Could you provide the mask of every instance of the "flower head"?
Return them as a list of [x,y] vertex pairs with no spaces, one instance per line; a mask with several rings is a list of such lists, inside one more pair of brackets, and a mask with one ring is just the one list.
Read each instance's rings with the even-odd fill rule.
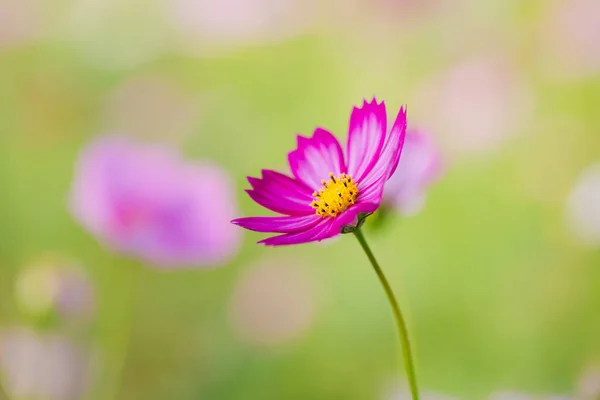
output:
[[402,214],[410,214],[420,209],[424,202],[426,189],[439,178],[443,171],[440,153],[429,135],[422,131],[409,129],[406,134],[402,157],[396,171],[386,184],[383,202],[393,207]]
[[259,241],[267,245],[289,245],[323,240],[340,234],[343,228],[356,222],[360,213],[373,213],[381,202],[384,185],[397,168],[402,149],[406,130],[406,111],[401,108],[392,127],[388,133],[385,103],[374,100],[369,103],[365,101],[362,107],[353,109],[350,119],[349,134],[346,153],[334,135],[322,128],[317,128],[310,138],[298,136],[296,150],[289,153],[288,159],[293,178],[271,170],[263,170],[261,178],[247,177],[252,188],[246,191],[254,201],[266,208],[283,215],[279,216],[239,218],[231,222],[247,229],[259,232],[270,232],[282,234]]
[[71,210],[76,219],[101,241],[115,250],[132,255],[150,263],[163,266],[213,265],[224,261],[235,253],[239,244],[239,234],[228,222],[237,211],[231,183],[227,174],[214,164],[185,162],[175,153],[164,147],[145,145],[118,138],[103,138],[95,141],[84,150],[78,164],[71,195]]

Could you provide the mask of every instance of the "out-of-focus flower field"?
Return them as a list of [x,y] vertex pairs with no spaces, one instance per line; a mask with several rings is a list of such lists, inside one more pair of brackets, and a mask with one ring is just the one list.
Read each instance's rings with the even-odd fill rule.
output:
[[[388,127],[401,105],[407,105],[409,128],[427,132],[440,155],[436,171],[423,187],[404,176],[397,181],[404,189],[394,210],[366,222],[365,233],[400,299],[408,319],[423,399],[600,399],[600,2],[596,0],[326,0],[54,0],[0,0],[0,384],[8,399],[239,400],[409,400],[392,314],[377,279],[352,235],[299,246],[265,247],[255,243],[267,236],[230,225],[231,218],[268,214],[245,194],[247,176],[260,176],[262,168],[288,172],[286,155],[296,147],[296,134],[310,135],[320,125],[345,141],[351,108],[376,96],[388,106]],[[181,208],[190,219],[179,220]]]

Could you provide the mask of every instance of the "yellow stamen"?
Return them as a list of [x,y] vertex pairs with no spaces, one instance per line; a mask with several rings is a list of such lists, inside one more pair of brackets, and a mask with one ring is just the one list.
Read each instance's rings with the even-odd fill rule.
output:
[[321,180],[323,186],[321,190],[313,193],[314,199],[310,206],[315,209],[317,215],[325,217],[334,217],[347,209],[350,205],[354,204],[358,191],[357,187],[351,176],[347,175],[343,173],[337,177],[331,172],[329,181]]

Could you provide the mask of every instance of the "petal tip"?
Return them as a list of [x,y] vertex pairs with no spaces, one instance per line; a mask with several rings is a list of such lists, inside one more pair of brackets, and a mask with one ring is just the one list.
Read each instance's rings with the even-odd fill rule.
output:
[[310,140],[310,138],[302,135],[301,134],[297,134],[296,137],[296,141],[298,146],[300,146]]
[[275,245],[274,246],[271,242],[270,244],[270,239],[274,238],[273,237],[269,237],[264,239],[263,239],[256,242],[256,244],[258,244],[262,245],[266,247],[274,247]]
[[247,176],[246,178],[249,184],[250,184],[254,189],[256,185],[260,183],[260,178],[253,177],[251,176]]

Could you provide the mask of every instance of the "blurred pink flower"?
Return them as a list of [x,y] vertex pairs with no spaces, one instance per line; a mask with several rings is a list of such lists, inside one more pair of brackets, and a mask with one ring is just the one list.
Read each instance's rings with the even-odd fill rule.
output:
[[39,19],[35,4],[30,0],[2,0],[0,3],[0,50],[3,48],[8,48],[26,43],[34,39],[39,33]]
[[94,310],[94,290],[82,269],[74,268],[66,268],[60,271],[60,288],[56,300],[56,307],[59,313],[66,317],[79,317],[88,315]]
[[211,265],[223,263],[236,253],[240,243],[240,233],[228,222],[238,212],[230,178],[221,168],[211,164],[186,162],[168,148],[156,145],[145,145],[121,138],[109,137],[95,140],[82,153],[77,167],[71,194],[71,210],[76,219],[103,243],[120,252],[134,256],[150,263],[165,267],[179,267],[199,265]]
[[416,213],[423,207],[428,187],[440,177],[443,172],[440,152],[430,136],[422,131],[409,129],[406,134],[403,151],[397,168],[395,172],[385,185],[383,203],[393,207],[402,214],[408,215]]
[[81,398],[87,387],[89,376],[89,365],[83,352],[66,339],[57,335],[41,335],[24,328],[14,328],[0,334],[0,378],[3,378],[9,395],[15,398],[30,398],[54,400],[65,400]]
[[63,317],[71,317],[78,318],[88,316],[93,312],[94,304],[94,289],[83,270],[74,262],[65,258],[50,254],[40,258],[26,268],[20,273],[16,282],[15,295],[20,306],[27,312],[33,314],[43,314],[52,310],[56,311]]
[[533,110],[533,97],[531,88],[525,83],[507,57],[501,55],[493,56],[483,55],[459,63],[443,71],[425,84],[420,94],[420,109],[427,110],[424,116],[434,131],[439,133],[445,147],[458,153],[483,152],[496,148],[531,118]]
[[280,345],[298,338],[312,325],[316,311],[315,296],[315,283],[310,274],[297,263],[287,260],[272,258],[268,258],[260,261],[258,265],[248,269],[241,275],[233,291],[230,312],[231,321],[237,335],[245,341],[253,345],[266,346]]
[[167,0],[168,6],[171,10],[173,26],[182,36],[184,46],[190,47],[192,51],[218,51],[228,47],[233,47],[282,41],[298,33],[307,25],[315,14],[313,10],[315,6],[312,1],[285,0],[177,0],[173,1]]
[[593,365],[588,367],[580,377],[577,383],[578,394],[581,399],[589,400],[596,399],[600,398],[600,365]]
[[543,59],[544,67],[555,69],[564,76],[579,76],[594,75],[600,72],[600,23],[600,2],[596,0],[561,0],[552,10],[547,20],[542,38],[543,42],[541,47],[552,59]]

